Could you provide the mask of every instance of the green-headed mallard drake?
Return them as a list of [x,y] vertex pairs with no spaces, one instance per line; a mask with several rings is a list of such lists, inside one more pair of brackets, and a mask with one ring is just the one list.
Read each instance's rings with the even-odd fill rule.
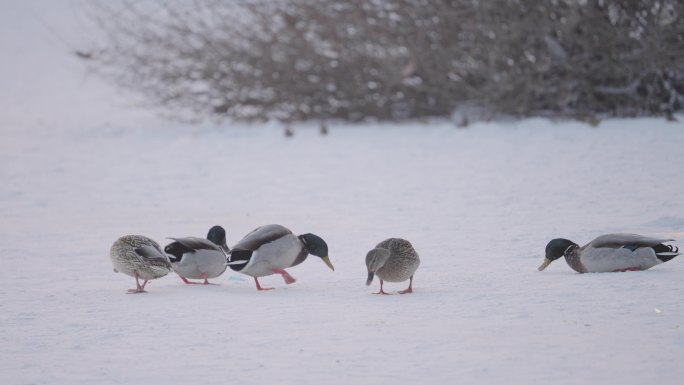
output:
[[654,238],[633,234],[606,234],[595,239],[582,247],[575,243],[566,239],[552,239],[546,247],[545,260],[537,270],[543,271],[551,262],[563,256],[570,267],[580,273],[616,272],[645,270],[662,263],[666,262],[679,255],[677,247],[663,244],[674,240],[662,238]]
[[[160,245],[150,238],[138,235],[127,235],[121,237],[114,242],[110,250],[110,256],[115,272],[121,272],[136,279],[136,289],[130,289],[127,293],[144,293],[147,282],[167,275],[171,270],[171,264],[168,258],[161,249]],[[139,279],[145,280],[141,286]]]
[[207,239],[194,237],[174,238],[169,238],[175,241],[166,246],[164,250],[169,256],[172,268],[186,284],[197,284],[199,283],[190,281],[187,279],[203,279],[205,285],[210,284],[208,279],[217,277],[224,273],[227,267],[227,253],[230,250],[226,244],[226,234],[225,229],[220,226],[214,226],[208,231]]
[[393,282],[401,282],[409,279],[410,283],[407,289],[399,292],[401,294],[412,293],[412,281],[415,273],[420,264],[420,260],[419,256],[409,241],[399,238],[390,238],[381,242],[373,249],[368,252],[366,258],[366,262],[368,273],[366,285],[370,285],[375,275],[379,276],[380,282],[380,291],[374,294],[389,294],[383,291],[383,285],[384,281]]
[[295,279],[284,269],[300,264],[311,254],[320,257],[330,269],[335,270],[328,256],[328,247],[323,239],[313,234],[294,235],[290,230],[280,225],[272,224],[259,227],[248,234],[231,249],[229,260],[231,269],[253,277],[258,290],[270,290],[274,288],[262,288],[259,283],[258,277],[266,276],[279,273],[287,284],[295,283]]

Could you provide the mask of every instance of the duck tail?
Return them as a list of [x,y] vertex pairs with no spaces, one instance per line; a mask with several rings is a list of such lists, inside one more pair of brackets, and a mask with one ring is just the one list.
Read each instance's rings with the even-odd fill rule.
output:
[[666,262],[674,258],[680,254],[677,247],[670,245],[659,244],[653,247],[656,257],[663,262]]
[[237,250],[233,249],[228,253],[230,257],[227,260],[227,264],[232,270],[239,271],[246,267],[247,264],[252,256],[253,251],[247,250]]

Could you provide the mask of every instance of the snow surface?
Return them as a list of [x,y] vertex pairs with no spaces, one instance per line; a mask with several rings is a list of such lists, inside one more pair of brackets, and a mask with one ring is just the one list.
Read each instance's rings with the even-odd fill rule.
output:
[[[553,123],[538,119],[521,122],[476,124],[462,131],[446,121],[408,124],[332,125],[330,136],[320,137],[314,127],[302,127],[288,140],[276,126],[248,127],[228,124],[187,126],[159,121],[126,105],[125,98],[92,77],[84,82],[77,63],[34,16],[70,32],[74,2],[63,1],[0,2],[1,51],[14,53],[0,61],[0,178],[0,282],[0,384],[284,384],[503,384],[678,384],[684,376],[683,256],[644,272],[579,275],[559,260],[542,273],[536,271],[548,239],[561,236],[583,243],[602,233],[621,231],[673,237],[684,247],[684,124],[652,119],[606,121],[595,129],[579,123]],[[112,272],[108,254],[111,243],[123,234],[143,234],[165,243],[165,236],[203,236],[211,225],[220,224],[227,228],[229,246],[255,227],[278,222],[298,233],[315,232],[328,242],[335,273],[314,256],[289,272],[299,281],[288,287],[275,275],[261,280],[277,290],[257,293],[252,280],[230,271],[216,280],[221,286],[187,286],[173,274],[151,283],[147,294],[126,295],[134,279]],[[389,236],[406,237],[423,258],[411,295],[376,296],[377,282],[366,288],[365,252]],[[18,36],[34,43],[37,51],[19,49]],[[388,283],[393,292],[407,285]]]

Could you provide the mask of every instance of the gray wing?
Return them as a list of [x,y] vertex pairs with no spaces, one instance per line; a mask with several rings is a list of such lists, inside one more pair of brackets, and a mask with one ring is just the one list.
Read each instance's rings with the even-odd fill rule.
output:
[[651,247],[666,242],[673,241],[672,239],[662,238],[654,238],[633,234],[624,234],[618,233],[616,234],[607,234],[598,237],[585,246],[585,248],[589,246],[596,248],[620,248],[626,245],[634,245],[640,247]]
[[179,243],[189,249],[194,250],[204,250],[223,251],[220,247],[207,239],[194,237],[185,237],[181,238],[169,238]]
[[269,225],[261,226],[248,234],[241,240],[231,248],[234,250],[248,250],[252,251],[256,250],[261,246],[292,233],[291,231],[283,226],[275,224],[271,224]]
[[168,261],[168,257],[160,250],[156,247],[151,245],[147,245],[135,249],[135,252],[142,257],[149,260],[161,259],[162,260]]

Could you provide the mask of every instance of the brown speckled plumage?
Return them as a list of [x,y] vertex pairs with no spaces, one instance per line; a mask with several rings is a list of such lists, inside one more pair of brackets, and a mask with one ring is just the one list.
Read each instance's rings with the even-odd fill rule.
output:
[[169,259],[162,251],[160,245],[153,240],[143,236],[135,235],[128,235],[121,237],[114,242],[110,250],[110,256],[115,272],[120,272],[133,277],[143,279],[145,282],[141,286],[138,282],[138,288],[134,292],[144,292],[144,286],[147,281],[165,276],[171,271],[171,265]]
[[366,256],[366,264],[368,271],[368,278],[365,285],[370,285],[375,275],[379,276],[380,282],[380,291],[374,294],[388,294],[383,289],[384,281],[399,282],[409,279],[409,287],[405,290],[399,291],[400,294],[413,293],[412,286],[413,276],[420,264],[419,256],[409,241],[398,238],[390,238],[381,242],[373,249],[368,252]]
[[375,273],[380,279],[390,282],[401,282],[410,278],[415,272],[419,266],[420,262],[420,258],[409,241],[399,238],[389,238],[379,243],[376,247],[389,250],[390,256],[383,266],[378,269]]

